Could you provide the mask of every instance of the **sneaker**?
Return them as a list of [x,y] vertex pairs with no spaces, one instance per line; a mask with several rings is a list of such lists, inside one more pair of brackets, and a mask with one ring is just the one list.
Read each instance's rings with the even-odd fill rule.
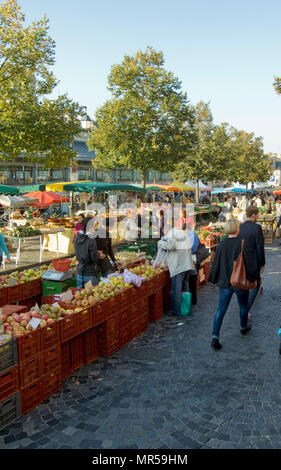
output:
[[249,325],[245,328],[240,330],[240,331],[242,335],[246,335],[251,329],[251,325]]
[[217,338],[213,338],[211,342],[211,347],[216,350],[220,350],[222,347],[222,345],[220,344],[218,339]]

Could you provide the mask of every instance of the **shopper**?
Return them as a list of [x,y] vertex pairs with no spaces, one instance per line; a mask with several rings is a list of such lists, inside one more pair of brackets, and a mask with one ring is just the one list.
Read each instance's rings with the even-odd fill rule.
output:
[[174,227],[162,239],[158,241],[158,248],[161,248],[167,252],[167,263],[172,283],[171,300],[171,313],[175,316],[181,316],[181,296],[182,292],[189,292],[189,278],[194,269],[194,265],[191,252],[189,237],[185,230],[187,226],[183,225],[181,229]]
[[179,229],[185,224],[189,224],[192,229],[194,229],[195,223],[194,225],[194,220],[191,216],[187,216],[187,211],[184,209],[183,208],[180,212],[180,217],[177,221],[177,228]]
[[110,218],[106,216],[101,223],[101,227],[104,232],[104,236],[97,236],[96,239],[97,248],[99,256],[104,255],[104,257],[100,258],[97,263],[98,269],[102,277],[106,277],[113,272],[117,262],[116,261],[114,253],[112,246],[112,240],[110,234]]
[[82,230],[82,223],[85,217],[84,214],[79,214],[78,217],[78,221],[75,225],[75,229],[74,238],[74,240],[76,236],[79,231]]
[[99,259],[106,256],[98,254],[97,246],[94,233],[95,229],[94,223],[94,219],[90,217],[86,217],[82,222],[82,229],[78,233],[75,239],[74,244],[75,254],[78,261],[77,272],[77,288],[83,288],[88,281],[91,281],[93,286],[98,284],[98,276],[97,263]]
[[240,229],[239,238],[245,240],[244,255],[246,267],[247,279],[250,281],[257,281],[257,287],[250,290],[249,297],[249,310],[250,310],[259,291],[261,283],[261,278],[260,274],[264,272],[265,261],[264,238],[261,227],[257,222],[259,215],[259,211],[257,207],[249,206],[246,210],[246,221],[240,225]]
[[160,233],[160,240],[164,235],[164,216],[165,218],[164,211],[162,210],[160,210],[158,222],[158,226]]
[[231,286],[230,280],[233,269],[234,262],[238,257],[241,251],[242,241],[238,238],[239,228],[239,223],[234,219],[226,220],[225,227],[225,231],[228,236],[228,238],[223,239],[216,249],[215,258],[212,267],[209,279],[210,282],[219,286],[219,304],[214,317],[213,325],[211,346],[216,350],[218,350],[222,348],[219,338],[220,331],[223,319],[234,293],[236,294],[238,300],[240,311],[240,331],[243,336],[251,329],[247,322],[248,314],[248,306],[249,290],[241,290]]
[[9,263],[11,262],[11,258],[9,252],[7,248],[3,234],[0,231],[0,267],[1,267],[3,260],[3,253],[5,254],[7,258],[7,262]]

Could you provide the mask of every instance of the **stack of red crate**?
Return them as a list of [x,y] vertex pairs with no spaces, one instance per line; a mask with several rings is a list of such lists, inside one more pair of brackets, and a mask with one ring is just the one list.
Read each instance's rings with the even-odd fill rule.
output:
[[58,321],[51,325],[33,331],[28,334],[18,338],[18,349],[19,361],[20,383],[21,405],[21,413],[24,414],[37,406],[47,398],[60,389],[62,382],[61,357],[61,349],[60,326]]
[[163,296],[162,289],[158,289],[155,293],[148,298],[149,308],[149,320],[154,322],[159,320],[163,315]]
[[120,349],[119,336],[119,314],[115,313],[110,316],[106,321],[97,326],[97,337],[98,341],[99,353],[102,356],[110,356],[116,352]]
[[7,343],[0,346],[0,429],[7,425],[20,416],[19,382],[19,370],[18,366],[17,343],[16,339],[13,339]]
[[131,308],[131,322],[132,334],[132,338],[134,338],[145,331],[148,328],[149,322],[148,297],[144,297],[134,304]]

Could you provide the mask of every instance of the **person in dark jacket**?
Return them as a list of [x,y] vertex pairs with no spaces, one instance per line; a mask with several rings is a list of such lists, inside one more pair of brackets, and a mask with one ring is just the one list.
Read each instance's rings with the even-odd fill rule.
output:
[[89,281],[91,281],[93,286],[98,284],[98,275],[97,264],[99,257],[96,241],[93,233],[94,231],[94,224],[91,224],[92,217],[86,217],[82,222],[82,229],[77,234],[75,238],[74,244],[75,254],[78,261],[77,272],[77,288],[83,288],[85,284]]
[[107,216],[101,223],[102,228],[105,232],[105,236],[101,237],[97,236],[96,240],[98,252],[101,257],[103,253],[104,257],[98,261],[98,268],[102,276],[105,277],[114,271],[113,266],[110,261],[116,266],[117,264],[112,246],[112,241],[110,235],[109,224],[110,226],[110,220]]
[[234,262],[238,257],[241,251],[242,242],[238,237],[239,229],[239,225],[237,221],[234,219],[227,220],[225,224],[225,231],[229,237],[221,241],[216,250],[215,257],[212,267],[209,279],[210,282],[219,286],[219,304],[214,317],[213,325],[211,346],[216,350],[223,348],[219,341],[219,336],[220,330],[224,316],[227,310],[234,292],[237,297],[240,309],[240,331],[243,336],[251,329],[247,322],[248,320],[248,304],[249,290],[241,290],[231,286],[230,280],[233,269]]
[[249,291],[249,309],[250,310],[259,291],[261,283],[261,275],[264,271],[265,261],[264,238],[261,227],[257,222],[259,215],[259,211],[257,207],[249,206],[246,211],[246,216],[247,218],[244,223],[240,225],[239,239],[245,239],[244,252],[244,256],[246,268],[247,279],[250,281],[257,281],[257,287]]

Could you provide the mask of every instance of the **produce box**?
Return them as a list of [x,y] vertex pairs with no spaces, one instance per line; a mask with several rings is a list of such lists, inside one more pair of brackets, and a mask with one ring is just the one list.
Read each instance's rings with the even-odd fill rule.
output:
[[7,304],[8,302],[8,289],[7,287],[4,287],[0,288],[0,307],[1,307]]
[[62,383],[62,374],[60,366],[52,371],[44,375],[42,382],[42,401],[46,400],[47,399],[56,392],[61,389]]
[[7,289],[7,304],[12,304],[16,302],[24,300],[23,299],[23,292],[24,292],[23,288],[23,284],[17,284],[19,285],[9,286]]
[[89,363],[96,359],[99,355],[98,346],[97,332],[97,328],[95,327],[90,329],[83,334],[83,341],[84,355],[84,359],[85,363]]
[[79,312],[77,312],[76,319],[76,334],[79,335],[85,331],[88,330],[93,327],[94,323],[93,316],[93,308],[91,307],[87,307],[87,308]]
[[58,344],[46,350],[42,353],[43,355],[43,373],[44,375],[48,374],[57,369],[61,367],[61,346],[62,345]]
[[77,279],[73,278],[65,281],[53,281],[43,280],[42,283],[42,288],[43,296],[45,296],[59,294],[68,290],[68,288],[72,287],[76,287],[76,280]]
[[84,356],[83,339],[83,335],[80,335],[75,337],[70,340],[70,360],[71,372],[81,367],[84,363]]
[[4,372],[0,373],[0,402],[1,402],[9,397],[19,391],[19,373],[18,366],[16,366]]
[[163,298],[162,289],[157,290],[152,296],[148,297],[149,307],[149,320],[154,322],[159,320],[163,315]]
[[10,338],[12,339],[8,342],[1,345],[0,346],[0,373],[12,368],[18,364],[18,355],[17,342],[16,338]]
[[71,373],[70,354],[70,341],[67,341],[62,344],[61,345],[61,376],[62,380],[66,379],[70,374]]
[[14,395],[0,402],[0,429],[9,425],[15,420],[21,416],[21,406],[20,393],[15,393]]
[[40,354],[24,362],[19,364],[20,384],[21,388],[28,386],[39,380],[43,376],[44,372],[44,354]]
[[40,378],[35,382],[25,387],[21,388],[20,393],[21,410],[21,414],[23,415],[35,408],[44,400],[44,393],[43,378]]
[[76,322],[77,312],[73,312],[73,313],[59,320],[60,328],[60,333],[61,343],[63,343],[67,341],[76,336],[77,332],[77,324]]
[[38,295],[42,295],[42,280],[40,279],[36,279],[25,283],[23,289],[23,300],[26,299],[37,296]]
[[60,325],[59,321],[55,321],[54,323],[45,327],[41,328],[42,351],[44,351],[54,347],[58,345],[60,345],[61,341],[60,332]]
[[42,337],[41,328],[34,330],[29,333],[24,335],[17,338],[18,352],[18,359],[20,364],[25,362],[40,354],[42,351]]

